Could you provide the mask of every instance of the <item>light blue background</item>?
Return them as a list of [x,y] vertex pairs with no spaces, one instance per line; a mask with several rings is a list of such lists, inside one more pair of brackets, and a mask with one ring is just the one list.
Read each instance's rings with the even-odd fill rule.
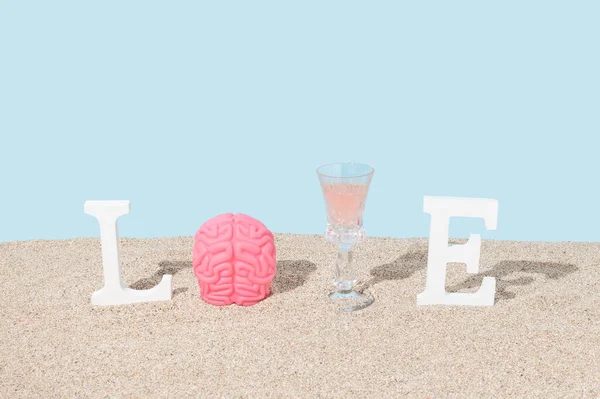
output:
[[234,1],[0,1],[0,241],[99,236],[97,221],[82,211],[85,199],[130,199],[133,211],[119,221],[121,236],[148,237],[190,235],[208,218],[224,212],[243,212],[258,218],[275,232],[322,233],[325,226],[324,207],[315,170],[322,163],[350,160],[370,163],[376,168],[364,222],[370,236],[414,237],[428,235],[429,218],[422,210],[422,195],[471,196],[499,199],[498,231],[485,232],[482,220],[456,220],[450,231],[456,237],[480,232],[484,238],[547,241],[600,241],[599,165],[597,139],[600,129],[600,2],[596,1]]

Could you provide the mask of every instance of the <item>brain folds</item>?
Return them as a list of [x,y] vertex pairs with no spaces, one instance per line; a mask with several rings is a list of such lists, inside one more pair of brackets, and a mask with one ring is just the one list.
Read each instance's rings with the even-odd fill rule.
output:
[[220,215],[204,223],[195,235],[193,254],[193,265],[194,273],[199,283],[201,298],[209,303],[220,306],[234,304],[245,306],[254,305],[269,295],[271,282],[276,272],[276,253],[273,234],[259,221],[247,215],[230,213]]

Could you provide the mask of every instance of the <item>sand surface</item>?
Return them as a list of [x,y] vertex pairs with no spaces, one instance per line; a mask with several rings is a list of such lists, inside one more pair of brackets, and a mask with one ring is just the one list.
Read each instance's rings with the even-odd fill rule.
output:
[[371,307],[352,314],[336,313],[328,301],[335,251],[320,235],[276,235],[278,270],[271,297],[252,307],[214,307],[201,301],[191,266],[192,237],[160,239],[121,239],[121,256],[125,281],[136,289],[154,286],[164,273],[174,274],[175,295],[171,301],[112,307],[92,307],[89,296],[103,284],[99,239],[0,243],[0,398],[116,397],[125,398],[174,397],[530,397],[600,397],[600,244],[484,241],[479,275],[467,275],[463,265],[449,265],[448,291],[472,291],[479,286],[482,276],[495,276],[499,282],[495,306],[487,308],[416,307],[416,295],[424,289],[427,240],[368,238],[356,252],[358,274],[376,301]]

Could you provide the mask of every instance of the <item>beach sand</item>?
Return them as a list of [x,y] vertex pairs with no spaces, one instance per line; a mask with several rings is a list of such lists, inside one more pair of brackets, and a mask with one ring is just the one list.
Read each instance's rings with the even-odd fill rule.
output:
[[191,266],[192,237],[153,239],[121,239],[121,259],[125,283],[139,289],[154,286],[165,272],[175,275],[173,300],[116,307],[92,307],[91,294],[103,285],[99,239],[83,239],[0,243],[0,398],[120,397],[124,398],[175,397],[450,397],[600,397],[600,243],[546,243],[483,241],[479,275],[467,275],[463,264],[448,266],[448,291],[475,291],[484,275],[497,277],[496,305],[485,308],[416,306],[416,295],[425,288],[427,239],[368,238],[355,252],[358,274],[367,290],[375,297],[375,304],[361,311],[347,314],[335,312],[328,300],[336,251],[321,235],[276,234],[278,269],[270,297],[253,307],[216,307],[202,302]]

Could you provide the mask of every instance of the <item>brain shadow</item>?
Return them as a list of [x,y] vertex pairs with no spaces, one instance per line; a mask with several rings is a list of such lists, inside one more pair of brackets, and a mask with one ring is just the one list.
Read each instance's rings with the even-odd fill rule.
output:
[[[271,286],[271,295],[287,292],[299,287],[303,285],[307,280],[309,275],[317,269],[315,264],[306,260],[286,260],[277,262],[277,271]],[[163,276],[168,274],[174,275],[184,269],[193,268],[192,261],[160,261],[159,268],[156,273],[149,277],[141,279],[130,285],[130,288],[140,290],[152,288],[161,282]],[[173,296],[187,291],[188,287],[182,287],[173,291]]]
[[286,292],[291,291],[303,285],[307,280],[310,274],[317,270],[317,267],[315,263],[305,260],[283,260],[277,262],[277,271],[271,286],[271,295],[274,295]]
[[523,286],[531,284],[536,280],[533,276],[521,276],[510,280],[510,276],[519,273],[524,273],[536,275],[542,275],[549,279],[556,280],[573,273],[579,270],[577,266],[570,264],[550,262],[516,261],[501,261],[494,266],[491,270],[470,277],[461,283],[450,286],[445,289],[449,292],[456,292],[460,290],[469,290],[478,289],[482,282],[483,278],[487,276],[496,278],[496,301],[511,299],[516,298],[516,293],[507,290],[512,286]]
[[[130,288],[140,290],[149,289],[159,284],[164,275],[174,275],[186,268],[192,268],[192,261],[161,261],[159,264],[159,270],[153,275],[147,278],[141,279],[130,285]],[[173,296],[187,291],[189,287],[182,287],[173,291]]]
[[361,284],[357,289],[362,290],[367,289],[375,285],[384,281],[401,280],[408,278],[418,271],[427,267],[427,250],[412,250],[402,255],[392,262],[374,267],[370,271],[370,278]]

